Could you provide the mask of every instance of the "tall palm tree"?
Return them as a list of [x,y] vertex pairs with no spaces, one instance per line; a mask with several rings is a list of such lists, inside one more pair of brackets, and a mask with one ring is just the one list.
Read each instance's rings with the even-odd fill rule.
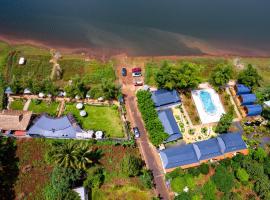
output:
[[77,151],[76,145],[73,143],[64,143],[63,145],[57,146],[55,148],[53,152],[52,150],[52,158],[56,164],[62,167],[67,167],[76,168],[77,153],[76,149]]
[[88,166],[93,163],[92,156],[92,149],[89,148],[87,144],[80,143],[82,144],[78,145],[77,151],[76,164],[77,168],[82,169],[86,169],[87,167]]
[[74,143],[63,143],[65,144],[55,146],[51,152],[52,158],[55,163],[56,164],[62,167],[68,167],[76,169],[86,169],[92,162],[93,164],[92,155],[92,151],[88,146],[87,144],[80,143],[79,145]]

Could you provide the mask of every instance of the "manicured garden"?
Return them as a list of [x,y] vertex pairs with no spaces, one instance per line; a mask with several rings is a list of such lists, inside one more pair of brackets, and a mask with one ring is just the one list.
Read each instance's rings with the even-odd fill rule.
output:
[[23,110],[24,105],[26,101],[21,99],[13,99],[15,100],[11,102],[10,105],[10,109],[15,110]]
[[117,106],[100,106],[84,105],[83,109],[87,112],[87,116],[86,117],[82,117],[80,116],[80,112],[81,111],[76,108],[76,104],[66,104],[64,114],[71,113],[85,130],[100,130],[105,132],[105,136],[108,137],[116,138],[120,138],[124,137],[123,124],[120,118],[120,114],[119,114]]
[[29,106],[28,110],[31,111],[36,114],[46,113],[52,116],[56,116],[58,112],[59,103],[54,101],[51,102],[38,100],[32,100]]

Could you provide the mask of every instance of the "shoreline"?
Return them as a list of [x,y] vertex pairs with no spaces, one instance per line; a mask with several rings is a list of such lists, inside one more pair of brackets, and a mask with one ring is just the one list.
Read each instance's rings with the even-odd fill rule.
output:
[[81,47],[82,48],[76,47],[67,47],[66,45],[58,44],[51,45],[49,42],[44,42],[32,39],[24,39],[6,36],[0,34],[0,41],[4,42],[10,45],[27,45],[48,50],[53,49],[59,51],[64,54],[68,54],[83,55],[89,58],[93,58],[105,60],[120,56],[124,56],[132,58],[147,59],[154,58],[159,60],[164,59],[170,59],[198,57],[244,57],[253,58],[251,57],[258,58],[269,58],[270,54],[264,53],[254,50],[237,48],[239,49],[235,51],[226,50],[217,48],[210,45],[205,42],[188,40],[185,43],[186,46],[192,48],[200,50],[203,53],[199,55],[193,54],[195,55],[180,55],[182,54],[176,55],[131,55],[126,51],[121,52],[120,50],[104,49]]

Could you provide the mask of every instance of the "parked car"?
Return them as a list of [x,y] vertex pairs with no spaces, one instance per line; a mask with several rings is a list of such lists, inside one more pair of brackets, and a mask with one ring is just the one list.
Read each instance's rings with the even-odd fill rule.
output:
[[140,133],[138,127],[134,127],[133,130],[135,137],[135,138],[139,138],[140,137]]
[[142,76],[141,72],[135,72],[131,74],[133,75],[131,76],[135,77],[139,77]]
[[140,78],[135,78],[133,82],[135,86],[142,86],[143,84],[143,80]]
[[122,72],[121,70],[122,76],[127,76],[127,69],[126,68],[122,68]]
[[140,69],[142,68],[133,68],[132,71],[132,73],[139,72],[143,71]]

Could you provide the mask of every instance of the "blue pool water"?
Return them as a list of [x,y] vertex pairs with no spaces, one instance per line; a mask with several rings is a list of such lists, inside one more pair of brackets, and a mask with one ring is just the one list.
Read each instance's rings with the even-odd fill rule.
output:
[[213,102],[211,96],[209,92],[205,91],[200,91],[199,96],[201,100],[205,111],[209,114],[215,114],[217,110],[216,107]]

